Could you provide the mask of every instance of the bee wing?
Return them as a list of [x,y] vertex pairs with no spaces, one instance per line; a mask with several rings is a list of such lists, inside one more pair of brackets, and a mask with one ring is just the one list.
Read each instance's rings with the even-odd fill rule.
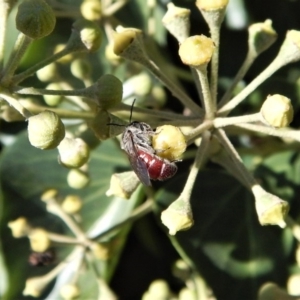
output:
[[139,154],[134,142],[133,141],[132,135],[130,135],[131,144],[130,151],[127,147],[128,152],[127,152],[129,160],[130,163],[134,171],[142,183],[147,186],[151,186],[151,183],[148,171],[146,164],[139,156]]

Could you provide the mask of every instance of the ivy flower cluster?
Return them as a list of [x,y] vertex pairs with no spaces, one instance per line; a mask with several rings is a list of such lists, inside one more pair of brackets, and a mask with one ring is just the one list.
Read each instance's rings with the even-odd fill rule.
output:
[[[161,22],[179,43],[178,54],[183,64],[189,66],[197,89],[199,99],[192,99],[177,83],[172,81],[148,55],[143,32],[135,28],[116,27],[106,31],[109,42],[106,51],[106,57],[113,65],[121,64],[124,59],[141,65],[162,83],[185,108],[185,114],[139,107],[134,107],[134,116],[139,121],[147,121],[157,132],[151,139],[151,146],[159,157],[173,161],[181,160],[187,147],[197,141],[197,151],[182,192],[161,214],[161,221],[168,229],[170,235],[175,235],[178,231],[190,229],[194,223],[190,200],[198,172],[209,159],[221,165],[253,193],[254,203],[260,225],[298,226],[289,214],[288,202],[266,191],[247,169],[229,137],[228,126],[257,133],[300,141],[299,131],[288,127],[293,119],[293,109],[291,100],[283,95],[277,94],[267,96],[257,113],[231,117],[230,113],[262,83],[283,66],[300,60],[300,31],[289,30],[277,55],[267,68],[237,94],[233,96],[233,91],[258,56],[275,42],[277,35],[270,20],[249,26],[248,52],[244,62],[225,94],[219,99],[217,94],[220,39],[220,30],[229,0],[210,1],[197,0],[195,4],[208,25],[211,36],[198,35],[190,36],[190,10],[170,4]],[[91,79],[91,66],[81,55],[97,52],[102,42],[102,32],[95,21],[109,17],[122,7],[122,1],[107,7],[101,7],[100,1],[83,1],[81,12],[83,17],[73,23],[70,37],[66,44],[51,56],[17,74],[19,64],[29,46],[35,41],[52,33],[56,22],[55,11],[43,0],[28,0],[19,4],[16,16],[16,27],[20,32],[8,61],[4,63],[5,40],[4,31],[0,30],[0,96],[2,100],[1,117],[9,122],[23,120],[28,121],[28,138],[31,145],[42,150],[58,149],[58,163],[69,169],[68,182],[72,188],[81,189],[88,185],[90,179],[87,173],[92,147],[79,136],[85,130],[91,130],[100,141],[115,138],[125,129],[121,126],[108,126],[108,124],[126,125],[132,107],[122,102],[124,96],[123,83],[114,75],[104,74],[94,84]],[[41,228],[33,228],[24,216],[9,223],[14,238],[28,237],[33,251],[41,253],[48,251],[53,243],[73,244],[74,249],[65,260],[61,262],[46,275],[27,280],[24,295],[40,296],[45,288],[66,266],[69,260],[79,257],[77,271],[60,292],[64,299],[75,299],[80,293],[77,283],[77,277],[85,258],[91,261],[95,259],[105,260],[109,257],[110,249],[81,230],[76,221],[76,215],[81,213],[82,201],[77,195],[70,195],[62,200],[57,190],[47,190],[41,197],[50,213],[55,214],[65,222],[75,237],[61,236]],[[105,195],[128,199],[141,185],[134,171],[112,174],[111,183]],[[82,81],[86,87],[78,89],[63,81],[58,73],[56,64],[63,59],[70,63],[72,75]],[[131,218],[122,222],[118,226],[142,216],[153,209],[153,201],[151,195],[138,211],[133,212]],[[36,73],[40,80],[50,84],[44,89],[20,85],[24,80]],[[0,26],[5,28],[9,14],[15,5],[15,1],[1,1],[2,15]],[[150,91],[146,74],[134,79],[144,84],[134,84],[141,94]],[[81,130],[76,133],[69,131],[65,123],[66,119],[81,120]],[[105,290],[109,299],[115,299],[115,295],[98,275],[99,288]],[[30,96],[43,96],[46,105],[37,104]],[[70,102],[71,110],[61,106],[64,101]]]

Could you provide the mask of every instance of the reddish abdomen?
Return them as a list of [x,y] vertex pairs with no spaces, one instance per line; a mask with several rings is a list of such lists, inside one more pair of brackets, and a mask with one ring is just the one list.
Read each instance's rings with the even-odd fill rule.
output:
[[141,150],[139,150],[138,154],[141,159],[145,162],[148,170],[148,172],[150,179],[163,181],[174,176],[175,175],[177,171],[177,167],[175,163],[169,161],[161,158],[156,155],[150,154]]

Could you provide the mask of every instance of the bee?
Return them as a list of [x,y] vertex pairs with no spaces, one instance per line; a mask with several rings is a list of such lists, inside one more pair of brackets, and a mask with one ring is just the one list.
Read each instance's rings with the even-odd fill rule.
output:
[[[151,180],[158,180],[163,181],[172,177],[177,173],[177,165],[167,159],[159,157],[156,153],[155,149],[152,146],[152,137],[155,133],[149,124],[143,122],[131,121],[134,101],[131,108],[130,119],[130,123],[126,126],[121,139],[121,147],[126,153],[133,169],[140,181],[147,186],[151,186]],[[124,125],[114,124],[110,123],[109,125],[125,126]]]

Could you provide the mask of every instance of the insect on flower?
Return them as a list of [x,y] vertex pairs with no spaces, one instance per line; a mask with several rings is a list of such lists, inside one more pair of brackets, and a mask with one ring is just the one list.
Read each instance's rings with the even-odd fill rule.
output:
[[[147,186],[151,186],[151,180],[158,180],[163,181],[172,177],[176,174],[177,170],[176,164],[166,159],[162,158],[157,155],[155,150],[152,146],[151,138],[155,133],[149,125],[143,122],[131,121],[134,101],[131,108],[130,119],[130,123],[126,126],[121,138],[121,148],[127,153],[129,161],[134,171],[142,183]],[[114,124],[111,123],[107,125],[125,126],[124,125]]]

